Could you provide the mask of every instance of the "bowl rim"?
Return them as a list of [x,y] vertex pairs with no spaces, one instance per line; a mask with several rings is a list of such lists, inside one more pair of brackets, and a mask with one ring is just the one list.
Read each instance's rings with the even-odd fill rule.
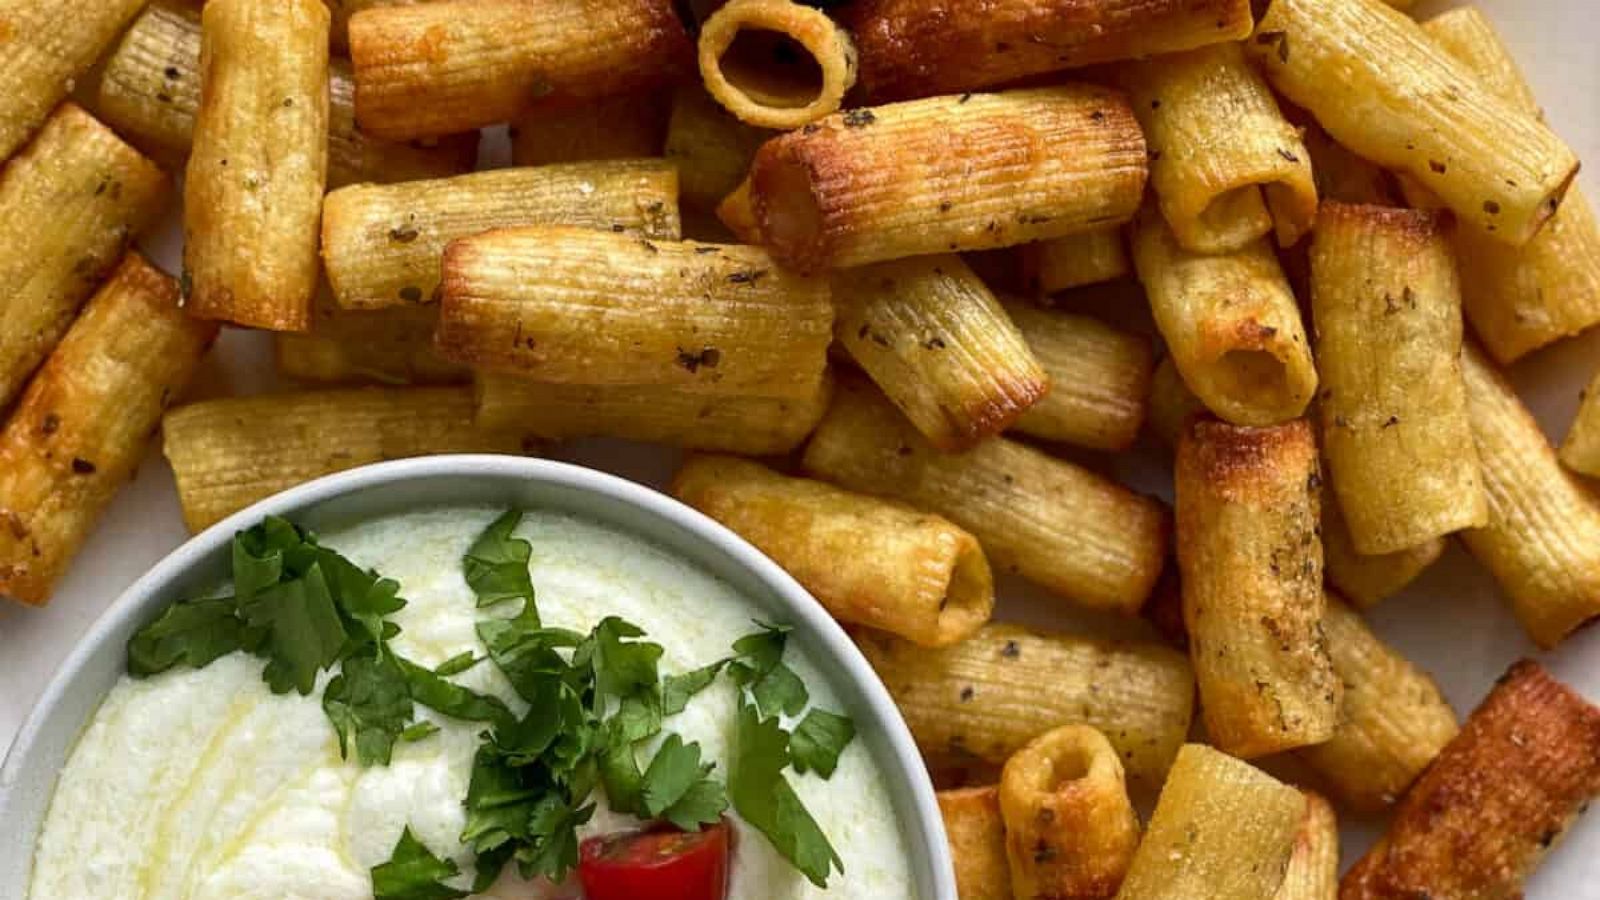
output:
[[[234,534],[270,515],[298,516],[331,502],[407,484],[445,478],[531,481],[631,508],[664,529],[675,529],[694,544],[723,557],[770,592],[773,600],[782,605],[818,663],[864,702],[877,737],[874,760],[888,781],[894,816],[909,847],[914,881],[931,887],[936,900],[957,900],[949,847],[931,779],[905,723],[884,686],[843,628],[793,577],[740,536],[708,516],[647,485],[584,466],[549,459],[479,454],[452,454],[377,463],[326,476],[283,491],[235,513],[186,540],[119,593],[93,621],[55,670],[30,710],[0,766],[0,821],[17,800],[25,762],[31,763],[39,740],[92,662],[104,654],[126,652],[113,638],[133,618],[143,619],[166,596],[160,591],[201,567],[232,540]],[[21,839],[31,854],[21,873],[31,872],[31,856],[40,834]],[[54,770],[57,775],[77,742],[74,736]],[[0,884],[0,897],[9,897],[18,886]],[[89,722],[74,723],[76,735]]]

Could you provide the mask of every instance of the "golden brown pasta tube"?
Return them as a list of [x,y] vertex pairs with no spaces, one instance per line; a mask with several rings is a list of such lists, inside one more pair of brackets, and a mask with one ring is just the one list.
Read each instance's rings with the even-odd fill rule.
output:
[[656,88],[689,67],[693,49],[670,0],[445,0],[421,5],[379,7],[359,12],[349,20],[349,42],[357,83],[356,109],[361,128],[381,138],[400,140],[462,132],[521,117],[537,105],[573,105],[608,96]]
[[204,10],[201,67],[204,76],[186,182],[184,266],[188,289],[186,306],[192,315],[277,331],[307,330],[318,273],[318,226],[327,177],[329,117],[328,9],[317,0],[210,0]]
[[1122,765],[1114,748],[1103,733],[1088,725],[1065,725],[1041,735],[1014,753],[1005,765],[1000,782],[1000,799],[1013,894],[1019,900],[1107,900],[1115,896],[1140,839],[1139,822],[1129,799]]
[[432,2],[432,0],[324,0],[332,14],[331,42],[334,47],[340,49],[348,49],[348,23],[352,16],[365,9],[387,6],[413,5],[419,3]]
[[659,92],[640,92],[595,100],[579,106],[537,109],[518,120],[511,130],[513,162],[515,166],[535,166],[603,160],[638,159],[660,157],[663,152],[669,108]]
[[1366,555],[1358,552],[1331,487],[1325,478],[1322,502],[1322,532],[1325,577],[1329,583],[1359,608],[1369,608],[1404,589],[1437,561],[1444,551],[1446,542],[1443,537],[1432,538],[1412,547],[1386,554]]
[[523,453],[533,449],[518,433],[473,427],[473,396],[470,388],[422,387],[418,388],[362,388],[239,397],[205,401],[173,409],[164,418],[165,452],[174,470],[186,525],[195,533],[268,496],[322,476],[385,460],[460,452]]
[[1177,553],[1181,571],[1184,614],[1209,737],[1216,746],[1243,759],[1322,742],[1332,737],[1338,723],[1340,690],[1323,633],[1322,551],[1318,536],[1320,479],[1312,426],[1301,420],[1268,429],[1237,427],[1214,421],[1194,421],[1179,443],[1176,461]]
[[1006,303],[1006,312],[1020,331],[1052,383],[1049,394],[1029,407],[1015,423],[1014,430],[1034,437],[1105,450],[1124,450],[1133,444],[1145,418],[1152,368],[1151,342],[1142,336],[1118,330],[1087,316],[1056,312],[1018,303]]
[[366,309],[437,302],[444,248],[454,240],[513,225],[560,224],[602,229],[652,240],[676,240],[682,231],[676,204],[676,177],[671,165],[659,160],[629,160],[495,170],[442,179],[387,185],[353,185],[330,193],[323,206],[322,253],[330,282],[341,307]]
[[958,899],[963,900],[1014,900],[1005,850],[1005,831],[1000,809],[998,785],[938,791],[937,797],[954,865]]
[[8,0],[0,11],[0,99],[0,161],[9,158],[22,147],[71,93],[75,79],[88,69],[144,5],[144,0],[100,0],[78,3],[61,3],[54,0]]
[[964,449],[1005,430],[1050,391],[1052,381],[999,301],[958,256],[944,255],[913,258],[835,273],[832,283],[836,306],[835,339],[929,441],[946,452]]
[[1189,663],[1180,653],[1159,645],[1134,642],[1103,642],[1071,635],[1036,632],[1010,624],[989,624],[965,641],[934,651],[883,633],[861,632],[856,641],[892,695],[924,755],[933,762],[970,760],[1005,761],[1036,737],[1062,725],[1085,724],[1101,730],[1116,749],[1129,775],[1147,786],[1159,785],[1188,733],[1193,711],[1194,683]]
[[759,244],[761,240],[759,223],[756,218],[752,198],[751,180],[746,179],[716,206],[716,216],[729,232],[735,235],[743,243]]
[[1120,279],[1133,272],[1121,230],[1117,228],[1105,228],[1024,245],[1016,249],[1020,260],[1022,281],[1035,297],[1049,297],[1077,287]]
[[613,233],[553,226],[504,229],[453,242],[445,253],[442,310],[435,344],[443,357],[481,369],[562,384],[652,384],[717,393],[801,398],[813,392],[826,365],[834,314],[827,282],[797,276],[775,266],[760,248],[688,242],[655,242]]
[[1238,251],[1275,230],[1279,246],[1291,246],[1310,230],[1317,211],[1318,199],[1309,155],[1296,128],[1284,119],[1263,77],[1246,59],[1240,44],[1224,43],[1124,66],[1118,75],[1146,135],[1151,158],[1150,177],[1163,213],[1181,247],[1204,254]]
[[1459,284],[1444,221],[1438,213],[1329,203],[1320,211],[1311,251],[1312,299],[1322,389],[1319,398],[1324,447],[1332,486],[1358,553],[1393,554],[1465,528],[1486,524],[1488,512],[1468,418],[1460,362],[1463,335]]
[[1005,0],[976,4],[960,0],[866,0],[848,6],[844,15],[862,54],[861,86],[875,99],[898,99],[966,91],[1069,68],[1176,52],[1248,36],[1253,22],[1249,0]]
[[751,171],[753,208],[764,243],[783,264],[803,270],[852,266],[916,255],[1008,246],[1121,224],[1135,213],[1145,184],[1147,161],[1143,135],[1123,95],[1088,84],[1046,88],[944,97],[840,113],[766,143],[757,153]]
[[62,105],[28,146],[0,170],[0,270],[0,410],[6,407],[68,328],[78,310],[104,275],[116,264],[129,242],[156,220],[169,196],[170,182],[165,174],[95,119],[70,102]]
[[1317,387],[1317,376],[1297,301],[1271,248],[1264,239],[1229,255],[1206,255],[1185,251],[1177,242],[1166,220],[1155,210],[1147,207],[1136,220],[1132,241],[1135,264],[1150,301],[1152,312],[1182,379],[1213,413],[1235,424],[1265,426],[1292,420],[1303,414]]
[[1600,789],[1600,711],[1546,673],[1536,662],[1515,663],[1402,801],[1385,836],[1343,877],[1340,900],[1373,900],[1420,896],[1510,899],[1522,897],[1522,883]]
[[1184,745],[1169,776],[1118,897],[1122,900],[1196,900],[1200,898],[1227,898],[1231,900],[1274,900],[1296,847],[1307,804],[1303,794],[1243,762],[1202,744]]
[[1330,595],[1322,623],[1334,673],[1344,686],[1338,728],[1327,742],[1301,750],[1298,754],[1328,781],[1341,801],[1358,811],[1377,811],[1395,803],[1458,731],[1456,716],[1432,679],[1376,636],[1357,613]]
[[178,284],[131,252],[41,368],[0,434],[0,523],[0,595],[39,606],[49,601],[55,583],[81,547],[107,505],[137,467],[168,400],[180,394],[216,333],[216,326],[191,320],[179,308]]
[[768,128],[793,130],[837,111],[856,78],[857,55],[849,34],[824,12],[789,0],[730,0],[704,22],[699,37],[699,68],[709,94],[744,123]]
[[[201,97],[201,30],[199,9],[181,0],[156,0],[135,21],[106,62],[98,84],[96,112],[143,150],[166,162],[180,164],[189,154]],[[333,187],[364,181],[386,182],[443,176],[471,170],[477,155],[477,134],[456,135],[429,142],[395,143],[374,139],[357,130],[354,119],[354,85],[347,61],[330,60],[330,82],[328,186]]]
[[989,565],[976,539],[948,521],[893,502],[844,491],[821,482],[783,476],[756,463],[729,457],[698,456],[690,458],[675,476],[670,490],[678,499],[719,521],[764,552],[793,576],[839,621],[881,629],[928,647],[945,646],[964,639],[989,620],[994,606],[994,587]]
[[744,180],[757,150],[772,133],[739,122],[698,87],[680,87],[674,94],[667,132],[665,156],[678,165],[682,198],[685,205],[704,210],[712,210]]
[[1404,199],[1392,175],[1380,167],[1358,156],[1339,144],[1313,120],[1306,118],[1300,125],[1304,144],[1308,152],[1320,200],[1394,207],[1405,206]]
[[543,384],[508,376],[481,373],[478,377],[478,425],[500,429],[519,428],[540,437],[555,440],[604,436],[703,450],[757,456],[786,454],[800,445],[825,413],[833,393],[833,380],[825,375],[808,394],[794,399],[693,392],[672,386]]
[[[1457,236],[1465,313],[1490,355],[1505,366],[1532,351],[1600,324],[1600,232],[1588,197],[1576,183],[1542,230],[1522,248],[1511,248],[1467,229]],[[1482,85],[1528,114],[1542,118],[1542,112],[1517,63],[1486,17],[1474,7],[1462,7],[1435,17],[1422,25],[1429,38],[1478,76]]]
[[1306,804],[1282,883],[1272,900],[1337,900],[1339,875],[1339,829],[1334,810],[1326,800],[1313,792],[1303,792]]
[[1148,420],[1152,432],[1163,442],[1175,449],[1192,419],[1210,415],[1205,406],[1188,388],[1170,355],[1162,359],[1151,376]]
[[1556,210],[1577,170],[1577,157],[1546,126],[1480,85],[1470,70],[1432,43],[1412,19],[1374,0],[1274,0],[1248,45],[1276,90],[1312,113],[1333,138],[1365,158],[1410,176],[1440,196],[1461,222],[1516,246],[1528,242]]
[[1597,374],[1581,394],[1580,406],[1560,447],[1560,461],[1570,470],[1592,477],[1600,477],[1600,374]]
[[1600,508],[1582,485],[1560,466],[1542,430],[1497,369],[1470,342],[1462,356],[1470,419],[1489,506],[1488,525],[1461,533],[1468,550],[1493,574],[1522,624],[1541,647],[1551,648],[1584,623],[1600,614]]
[[439,358],[433,347],[433,335],[438,319],[437,305],[354,311],[340,309],[324,289],[315,300],[312,329],[306,333],[277,333],[274,337],[278,370],[287,376],[304,381],[332,383],[368,382],[393,385],[466,383],[472,379],[469,368]]
[[1139,495],[1082,468],[1005,438],[991,439],[963,454],[949,455],[934,449],[879,393],[859,384],[842,385],[806,450],[804,464],[809,471],[852,490],[892,497],[945,516],[975,534],[997,568],[1022,574],[1077,605],[1135,615],[1158,578],[1167,548],[1168,515],[1158,501]]

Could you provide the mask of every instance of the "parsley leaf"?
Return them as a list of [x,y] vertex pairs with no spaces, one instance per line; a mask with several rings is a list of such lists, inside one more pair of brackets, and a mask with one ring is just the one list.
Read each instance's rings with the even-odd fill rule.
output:
[[831,777],[836,768],[839,757],[856,735],[852,719],[813,707],[791,734],[790,752],[795,770],[802,775],[813,769],[825,779]]
[[357,644],[373,643],[380,644],[387,637],[384,617],[393,614],[405,606],[406,602],[398,596],[400,585],[395,580],[378,577],[375,573],[363,570],[338,553],[319,547],[316,551],[316,564],[323,572],[339,609],[351,630],[357,632]]
[[738,684],[750,691],[762,716],[781,714],[797,715],[804,709],[809,699],[809,693],[804,683],[782,660],[790,627],[775,626],[757,622],[763,630],[739,639],[732,645],[736,655],[728,664],[729,676]]
[[578,864],[579,843],[576,831],[578,827],[588,822],[596,808],[593,804],[575,809],[557,795],[549,794],[537,803],[530,818],[529,825],[533,840],[517,850],[515,856],[524,879],[542,875],[558,883]]
[[728,790],[734,809],[752,826],[765,835],[774,848],[819,887],[824,887],[833,868],[843,873],[843,865],[836,852],[781,773],[790,761],[789,739],[776,718],[763,718],[752,704],[741,702],[737,712],[737,751],[730,775]]
[[531,615],[537,624],[537,614],[534,610],[534,592],[528,565],[531,555],[531,543],[511,536],[523,517],[521,511],[511,510],[500,516],[484,530],[471,546],[463,560],[465,579],[476,595],[480,608],[518,599],[527,600],[526,614]]
[[447,677],[462,673],[474,667],[485,659],[485,657],[478,657],[473,651],[468,650],[446,660],[438,665],[433,669],[434,673],[442,677]]
[[199,670],[222,656],[244,648],[245,626],[238,616],[237,605],[232,597],[177,602],[168,607],[158,618],[135,633],[128,642],[129,673],[137,679],[160,673],[180,664]]
[[513,715],[503,702],[493,696],[481,694],[449,681],[432,671],[402,658],[395,659],[413,700],[442,714],[463,720],[507,724],[514,722]]
[[673,734],[666,738],[644,775],[641,796],[642,814],[649,818],[665,817],[683,830],[696,831],[702,825],[716,821],[728,805],[722,785],[708,777],[715,765],[701,762],[701,749],[697,742],[685,744],[680,736]]
[[285,693],[292,689],[306,696],[314,688],[318,671],[335,663],[346,640],[347,635],[319,566],[314,563],[302,578],[277,583],[273,586],[240,594],[240,607],[248,626],[267,629],[269,657],[263,676],[274,693]]
[[642,691],[654,691],[659,684],[658,663],[664,651],[660,645],[643,640],[631,641],[626,639],[643,637],[644,633],[639,627],[616,617],[607,617],[594,629],[592,662],[597,694],[625,698]]
[[391,654],[383,657],[374,656],[354,657],[344,661],[341,673],[333,678],[324,689],[322,707],[338,734],[341,757],[347,758],[349,740],[353,734],[358,762],[364,766],[389,764],[394,743],[406,734],[413,714],[413,704],[404,675]]
[[710,685],[728,661],[722,660],[698,669],[665,678],[663,682],[662,698],[662,711],[664,715],[674,715],[683,711],[691,698]]
[[536,798],[542,790],[523,786],[517,770],[507,765],[488,748],[480,748],[475,758],[466,800],[467,820],[461,839],[481,855],[514,840],[526,840],[529,836],[528,825]]
[[420,741],[439,732],[441,728],[432,722],[423,720],[415,722],[404,729],[399,736],[399,740],[403,742],[412,743]]
[[459,900],[468,896],[467,892],[442,884],[442,880],[459,875],[459,868],[453,860],[436,857],[405,827],[389,860],[371,869],[375,900]]

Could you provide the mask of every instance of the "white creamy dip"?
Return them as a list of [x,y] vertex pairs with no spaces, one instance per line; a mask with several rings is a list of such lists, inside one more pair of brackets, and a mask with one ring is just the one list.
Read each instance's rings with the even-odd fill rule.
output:
[[[320,706],[321,684],[311,696],[272,695],[261,678],[262,660],[237,652],[201,670],[174,670],[146,680],[121,679],[99,709],[64,767],[36,852],[30,900],[197,900],[219,898],[370,900],[370,868],[387,860],[405,825],[436,854],[455,858],[469,881],[473,856],[459,842],[472,759],[483,725],[444,718],[418,705],[416,715],[440,726],[438,735],[396,746],[391,765],[365,768],[340,759],[336,735]],[[686,671],[726,655],[733,640],[752,631],[761,611],[717,578],[640,539],[582,519],[530,511],[516,534],[532,542],[531,574],[545,624],[586,631],[610,614],[635,622],[663,647],[662,674]],[[827,892],[813,887],[754,830],[737,821],[730,896],[742,900],[826,897],[887,900],[913,896],[908,851],[879,770],[859,740],[849,745],[831,779],[787,774],[844,861]],[[461,557],[498,510],[459,507],[394,516],[321,537],[324,544],[400,583],[409,605],[391,618],[403,631],[393,644],[402,655],[430,668],[467,650],[484,653],[473,626],[481,616],[515,614],[516,608],[480,611],[462,575]],[[735,688],[722,678],[666,724],[686,740],[699,741],[724,779],[733,750]],[[486,662],[454,677],[459,684],[498,696],[518,711],[526,708],[497,669]],[[786,660],[808,684],[816,704],[841,708],[817,670],[792,643]],[[621,830],[632,822],[602,809],[581,836]],[[530,886],[506,876],[484,897],[537,897]]]

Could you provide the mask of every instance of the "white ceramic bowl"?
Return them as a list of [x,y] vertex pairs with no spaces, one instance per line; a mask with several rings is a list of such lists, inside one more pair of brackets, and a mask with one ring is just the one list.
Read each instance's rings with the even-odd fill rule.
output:
[[649,488],[603,473],[565,463],[509,457],[457,455],[391,462],[327,477],[272,497],[206,530],[163,559],[108,607],[57,671],[0,767],[0,899],[21,900],[26,889],[35,842],[58,775],[80,732],[126,666],[125,643],[133,632],[167,605],[225,577],[232,535],[269,515],[280,515],[322,531],[389,514],[444,504],[489,504],[550,509],[581,515],[648,539],[715,574],[794,629],[794,640],[828,678],[882,772],[908,847],[916,854],[911,866],[918,897],[957,900],[946,840],[930,782],[908,732],[886,691],[843,631],[797,582],[746,542],[711,519]]

